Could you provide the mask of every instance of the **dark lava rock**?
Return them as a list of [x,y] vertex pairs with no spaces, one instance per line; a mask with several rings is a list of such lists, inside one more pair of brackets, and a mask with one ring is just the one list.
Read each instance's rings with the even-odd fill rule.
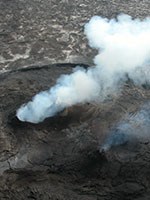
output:
[[93,56],[96,52],[89,48],[84,32],[84,24],[94,15],[99,15],[110,18],[115,17],[122,12],[130,15],[134,18],[136,17],[143,18],[149,16],[150,4],[150,0],[124,0],[126,1],[118,0],[95,0],[94,2],[89,0],[78,0],[73,1],[65,0],[23,0],[0,0],[0,45],[1,49],[0,64],[0,68],[4,70],[9,69],[14,69],[34,65],[42,65],[52,63],[65,62],[82,63],[91,64],[92,62]]
[[96,104],[77,105],[64,111],[56,116],[52,118],[47,119],[42,123],[34,125],[33,124],[20,122],[16,117],[16,110],[24,103],[31,99],[33,95],[42,90],[46,90],[51,86],[55,84],[56,79],[62,74],[71,73],[73,67],[82,62],[84,67],[91,65],[93,56],[97,53],[95,50],[90,49],[84,34],[84,24],[94,15],[99,15],[110,18],[115,17],[121,13],[125,13],[129,14],[133,17],[143,18],[149,16],[150,4],[150,0],[128,0],[124,1],[120,0],[97,0],[93,1],[87,0],[72,1],[64,0],[42,0],[0,0],[0,46],[1,50],[0,61],[0,71],[10,70],[9,72],[0,74],[0,180],[0,200],[19,200],[31,199],[44,200],[50,199],[55,200],[119,200],[150,200],[150,149],[149,140],[123,144],[107,151],[99,152],[111,128],[117,123],[124,118],[127,113],[136,113],[138,109],[150,99],[149,87],[147,85],[142,88],[137,88],[131,83],[127,83],[119,97],[111,100],[102,104]]
[[67,109],[55,116],[47,119],[43,122],[38,124],[33,124],[19,121],[16,116],[16,110],[24,103],[31,99],[33,95],[42,90],[45,90],[54,85],[57,78],[62,74],[71,73],[73,65],[57,65],[49,65],[38,68],[26,68],[26,70],[16,70],[1,74],[0,79],[0,87],[1,91],[0,98],[0,144],[0,171],[1,175],[0,192],[0,199],[69,199],[91,199],[119,199],[137,199],[137,197],[146,198],[149,196],[150,153],[150,148],[149,141],[136,141],[134,145],[126,143],[106,151],[100,152],[100,148],[103,144],[111,128],[129,113],[135,113],[150,97],[149,89],[138,88],[130,83],[126,84],[121,94],[116,98],[100,104],[93,104],[77,105]]

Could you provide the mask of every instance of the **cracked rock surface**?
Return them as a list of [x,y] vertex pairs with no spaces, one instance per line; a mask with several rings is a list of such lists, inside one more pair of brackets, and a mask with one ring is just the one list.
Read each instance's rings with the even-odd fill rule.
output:
[[[1,124],[0,131],[0,174],[1,178],[0,189],[0,199],[37,199],[41,200],[50,199],[83,199],[87,200],[104,199],[145,199],[149,197],[150,187],[149,179],[150,169],[150,150],[149,137],[144,140],[135,141],[134,143],[121,145],[116,148],[112,148],[106,152],[100,152],[100,148],[106,138],[109,131],[115,124],[124,119],[128,113],[134,116],[143,105],[149,100],[150,96],[149,89],[141,87],[136,87],[130,82],[126,83],[122,92],[118,97],[100,104],[95,103],[82,105],[80,104],[67,109],[61,113],[54,117],[46,119],[44,122],[37,124],[32,124],[18,121],[15,116],[15,112],[20,105],[30,100],[33,95],[42,90],[46,90],[55,83],[56,79],[63,73],[71,74],[72,68],[77,65],[70,64],[70,65],[59,64],[57,65],[49,65],[39,68],[31,67],[4,73],[0,75],[0,120]],[[128,120],[131,126],[136,126]],[[147,110],[150,109],[148,104]],[[140,129],[140,124],[137,128]]]
[[77,0],[73,1],[65,0],[23,0],[0,0],[0,45],[1,49],[0,60],[0,67],[2,71],[33,65],[40,65],[52,63],[65,62],[82,63],[91,64],[93,56],[96,52],[90,49],[84,34],[84,24],[94,15],[99,15],[110,18],[114,17],[121,13],[129,14],[134,17],[138,17],[143,18],[149,16],[150,4],[150,0],[128,0],[124,1],[120,0],[95,0],[93,3],[89,0]]
[[[69,74],[76,65],[83,63],[84,67],[92,65],[92,60],[97,51],[90,48],[84,34],[84,24],[94,15],[99,15],[110,18],[114,17],[121,13],[127,13],[134,17],[143,18],[149,16],[150,4],[150,0],[128,0],[124,1],[118,0],[97,0],[93,1],[87,0],[78,0],[73,1],[65,0],[0,0],[0,102],[0,200],[19,200],[31,199],[44,200],[76,200],[150,200],[150,144],[149,138],[121,145],[106,152],[99,151],[110,130],[119,122],[123,120],[129,115],[134,116],[142,106],[146,104],[150,98],[150,92],[148,87],[135,87],[131,82],[127,82],[119,96],[103,103],[99,104],[94,103],[83,105],[77,105],[67,109],[52,118],[48,118],[42,123],[35,125],[28,123],[22,123],[17,120],[15,116],[16,110],[24,103],[31,99],[33,95],[42,90],[45,90],[54,85],[57,78],[62,74]],[[137,129],[141,130],[139,124]],[[147,111],[150,108],[148,104]]]

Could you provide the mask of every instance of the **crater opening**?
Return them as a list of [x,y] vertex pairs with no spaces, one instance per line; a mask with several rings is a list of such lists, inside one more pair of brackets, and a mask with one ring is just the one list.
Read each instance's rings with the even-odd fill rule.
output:
[[[134,117],[131,121],[126,118],[128,114],[133,116],[138,112],[139,108],[149,100],[149,94],[147,88],[137,87],[129,81],[124,87],[122,93],[118,96],[102,103],[98,102],[93,102],[71,106],[58,113],[54,116],[46,119],[42,122],[36,124],[20,121],[16,116],[16,111],[22,104],[26,103],[37,93],[50,87],[55,84],[56,79],[62,74],[69,74],[76,65],[72,64],[52,65],[40,67],[33,67],[25,69],[8,72],[0,75],[0,82],[1,94],[0,98],[1,112],[0,118],[1,126],[1,134],[0,138],[1,142],[0,152],[1,160],[1,166],[0,174],[4,173],[24,177],[19,173],[31,173],[31,180],[34,180],[35,176],[44,177],[44,181],[50,179],[55,175],[57,180],[66,177],[75,181],[81,180],[80,184],[93,179],[93,181],[101,180],[102,184],[106,181],[110,180],[113,176],[117,176],[117,181],[121,177],[118,173],[120,167],[124,167],[125,173],[128,173],[128,165],[130,160],[130,165],[134,168],[137,158],[140,159],[140,163],[144,162],[141,155],[145,148],[148,148],[148,144],[142,141],[128,142],[128,138],[125,131],[120,135],[111,135],[112,130],[116,130],[119,123],[123,121],[128,122],[132,127]],[[106,149],[108,139],[110,147]],[[114,145],[110,144],[114,141]],[[120,140],[124,142],[119,143]]]

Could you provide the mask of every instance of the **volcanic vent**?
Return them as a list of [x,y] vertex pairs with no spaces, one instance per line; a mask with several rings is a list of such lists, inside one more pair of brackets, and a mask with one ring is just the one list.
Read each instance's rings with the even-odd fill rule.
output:
[[[2,74],[0,77],[1,97],[1,172],[3,179],[1,183],[1,188],[4,193],[5,189],[2,187],[8,184],[6,179],[9,179],[9,184],[12,185],[11,189],[12,193],[11,198],[16,193],[12,192],[18,190],[18,195],[21,195],[19,191],[21,187],[24,191],[24,196],[28,196],[31,191],[24,189],[29,185],[33,188],[33,182],[40,180],[38,184],[38,196],[42,191],[42,195],[49,194],[49,188],[51,188],[52,196],[56,195],[57,183],[61,184],[60,190],[64,196],[69,189],[73,198],[77,198],[79,194],[72,191],[80,189],[84,194],[83,187],[87,187],[89,195],[98,190],[99,195],[103,190],[103,193],[108,194],[107,187],[108,182],[113,181],[111,188],[115,184],[116,189],[120,186],[120,182],[124,180],[128,188],[131,183],[127,181],[129,177],[133,185],[137,187],[137,190],[130,188],[131,193],[136,194],[143,191],[142,186],[136,180],[136,176],[146,185],[145,178],[149,172],[149,155],[148,157],[149,147],[148,138],[144,141],[139,140],[134,147],[129,144],[121,145],[117,147],[118,149],[111,149],[103,154],[99,153],[100,149],[107,139],[111,131],[115,129],[114,125],[125,121],[128,113],[132,116],[138,112],[139,108],[149,100],[149,90],[147,89],[136,87],[130,82],[126,83],[120,96],[112,101],[107,101],[100,104],[92,103],[84,104],[79,104],[68,109],[51,118],[47,118],[44,122],[37,124],[32,124],[24,122],[14,122],[15,112],[18,106],[31,99],[33,95],[40,91],[49,88],[61,74],[67,73],[71,73],[73,67],[57,65],[34,69],[30,68],[25,70]],[[65,186],[67,180],[68,190]],[[136,175],[133,177],[133,170]],[[20,186],[23,180],[24,185]],[[117,190],[114,194],[118,195]],[[120,191],[124,191],[124,189],[119,189]],[[93,189],[89,190],[92,185]],[[92,179],[91,184],[89,181]],[[30,178],[30,184],[28,181]]]
[[[137,199],[137,197],[142,197],[150,192],[149,173],[150,173],[149,158],[150,160],[149,129],[150,115],[149,111],[150,107],[149,102],[150,97],[149,86],[149,70],[145,74],[145,70],[149,69],[148,60],[149,56],[149,42],[140,42],[140,49],[139,46],[138,38],[145,38],[149,32],[149,21],[132,20],[129,16],[124,15],[115,20],[110,20],[99,17],[93,18],[86,27],[87,34],[90,40],[90,44],[99,49],[99,45],[103,47],[95,59],[96,68],[87,66],[72,64],[61,64],[49,65],[41,67],[28,67],[28,68],[0,74],[1,102],[0,112],[1,132],[0,162],[2,179],[1,183],[2,198],[9,191],[9,198],[36,199],[93,199],[97,198],[118,200],[123,199]],[[41,110],[41,107],[35,106],[33,96],[44,90],[44,97],[53,92],[55,94],[51,100],[57,100],[58,105],[53,102],[54,106],[54,112],[49,111],[51,104],[45,105],[48,110]],[[118,28],[122,37],[122,26],[126,29],[126,23],[131,30],[127,33],[123,32],[123,36],[128,36],[129,41],[133,40],[137,42],[128,46],[120,37],[123,46],[115,46],[117,32]],[[104,31],[101,36],[108,39],[102,42],[99,38],[99,31],[94,32],[94,39],[97,38],[99,42],[98,47],[96,42],[93,39],[93,32],[87,31],[95,29],[97,23],[104,27]],[[87,84],[82,86],[82,91],[78,93],[79,87],[74,87],[82,84],[75,81],[78,76],[85,79]],[[63,87],[67,92],[65,98],[57,98],[57,92],[61,93],[57,86]],[[109,63],[106,55],[110,55],[118,61],[111,60],[111,65],[115,71],[109,68]],[[67,95],[70,90],[70,86],[66,80],[70,82],[73,89],[69,95],[73,95],[73,100]],[[129,46],[131,51],[124,54],[120,52],[127,51]],[[29,115],[21,111],[22,108],[29,112]],[[139,24],[143,28],[144,32],[140,32]],[[43,102],[38,101],[40,106],[45,106]],[[66,75],[58,79],[62,73]],[[80,94],[80,102],[76,94]],[[136,57],[133,53],[136,48]],[[124,56],[129,59],[124,61]],[[131,23],[135,29],[131,29]],[[145,52],[141,55],[141,49]],[[84,90],[85,86],[87,90],[84,94]],[[119,56],[116,55],[119,49]],[[107,65],[104,71],[104,64]],[[136,61],[137,55],[140,55]],[[90,83],[92,86],[89,90]],[[135,30],[138,31],[135,35]]]
[[85,69],[78,65],[70,75],[61,75],[53,87],[45,91],[43,91],[34,96],[32,100],[25,105],[23,105],[18,109],[17,114],[18,119],[22,121],[27,121],[33,123],[38,123],[44,120],[45,118],[53,116],[65,108],[78,104],[78,103],[103,102],[111,97],[118,94],[125,82],[129,79],[136,85],[150,85],[150,41],[149,37],[150,33],[150,19],[148,18],[143,20],[133,19],[128,15],[122,14],[117,17],[117,19],[109,19],[96,16],[91,19],[85,26],[85,33],[89,41],[91,47],[98,49],[98,54],[94,59],[95,66]]

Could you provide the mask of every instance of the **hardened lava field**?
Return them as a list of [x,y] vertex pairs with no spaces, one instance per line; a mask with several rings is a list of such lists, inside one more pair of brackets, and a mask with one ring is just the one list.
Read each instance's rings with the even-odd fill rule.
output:
[[[17,70],[1,74],[0,77],[0,87],[1,91],[0,98],[0,133],[0,170],[1,174],[0,193],[1,199],[53,199],[88,199],[92,200],[96,199],[132,199],[145,199],[149,194],[150,153],[149,137],[139,140],[127,141],[119,145],[113,146],[107,151],[101,149],[112,130],[116,130],[117,124],[125,120],[130,126],[135,125],[134,116],[143,105],[148,105],[147,110],[149,109],[148,101],[150,96],[149,89],[144,87],[136,87],[130,82],[126,83],[123,90],[119,96],[103,103],[79,104],[66,109],[52,118],[48,118],[42,123],[36,124],[21,122],[16,118],[15,114],[20,105],[30,100],[34,94],[40,91],[45,90],[54,85],[57,78],[62,74],[69,74],[75,66],[72,64],[60,65],[49,65],[41,67],[27,68],[23,70]],[[131,121],[126,119],[128,115],[133,117]],[[137,131],[141,125],[138,123]],[[120,138],[124,137],[122,134]]]

